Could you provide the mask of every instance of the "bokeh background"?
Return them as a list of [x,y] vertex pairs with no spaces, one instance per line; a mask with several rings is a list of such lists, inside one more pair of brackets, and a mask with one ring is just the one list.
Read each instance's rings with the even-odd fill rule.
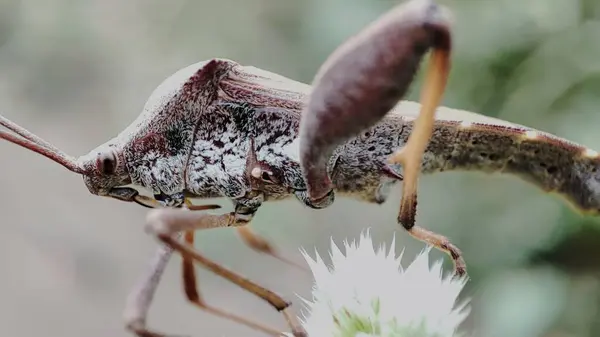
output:
[[[222,57],[269,70],[303,82],[310,82],[319,66],[338,44],[398,2],[374,0],[128,0],[1,0],[0,5],[0,112],[73,155],[83,154],[118,133],[138,115],[152,90],[165,78],[182,67],[211,57]],[[90,195],[79,177],[43,157],[0,141],[0,337],[60,336],[65,337],[131,336],[124,330],[121,315],[127,294],[144,270],[158,243],[143,232],[144,208]],[[600,335],[600,221],[577,214],[560,199],[511,176],[450,172],[421,178],[419,223],[452,239],[464,251],[472,279],[464,293],[475,300],[470,326],[477,322],[479,336],[544,337],[583,337]],[[600,94],[600,2],[595,0],[439,0],[453,11],[455,19],[455,47],[450,81],[444,105],[474,111],[541,129],[600,150]],[[424,246],[409,237],[395,224],[400,188],[386,204],[380,207],[341,199],[328,209],[314,212],[293,201],[264,205],[252,225],[257,232],[273,240],[284,254],[301,262],[300,247],[326,255],[329,240],[355,239],[367,227],[378,242],[389,244],[395,233],[399,250],[405,247],[408,260]],[[310,296],[311,277],[254,252],[242,244],[232,229],[218,229],[197,234],[197,247],[216,260],[294,300],[298,311],[303,307],[295,295]],[[261,334],[201,312],[184,301],[179,274],[179,258],[172,259],[150,312],[149,325],[163,331],[194,336],[257,336]],[[208,302],[284,329],[283,319],[267,305],[213,275],[200,270],[201,288]],[[448,271],[452,266],[443,254],[434,251],[434,258],[445,258]],[[419,97],[416,85],[409,98]],[[228,210],[228,201],[219,201]]]

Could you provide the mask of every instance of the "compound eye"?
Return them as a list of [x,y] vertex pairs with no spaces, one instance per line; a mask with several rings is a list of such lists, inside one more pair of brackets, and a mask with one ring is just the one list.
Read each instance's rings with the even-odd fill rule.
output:
[[96,165],[99,172],[105,175],[112,175],[116,171],[117,165],[117,159],[114,153],[111,150],[110,152],[100,153],[97,159]]

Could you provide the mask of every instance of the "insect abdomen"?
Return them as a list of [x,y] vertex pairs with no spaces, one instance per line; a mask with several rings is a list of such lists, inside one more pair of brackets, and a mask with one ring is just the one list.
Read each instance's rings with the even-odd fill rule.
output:
[[473,170],[491,173],[495,172],[513,174],[537,186],[547,192],[560,194],[579,210],[588,213],[600,213],[600,174],[597,170],[600,166],[600,157],[598,153],[582,146],[543,132],[518,126],[513,126],[471,123],[454,121],[438,121],[435,126],[434,133],[424,157],[423,168],[424,173],[454,170]]

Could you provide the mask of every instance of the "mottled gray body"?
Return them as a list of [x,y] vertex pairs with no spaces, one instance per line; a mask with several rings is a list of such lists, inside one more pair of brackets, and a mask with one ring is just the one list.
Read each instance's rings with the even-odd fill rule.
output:
[[[300,169],[297,138],[302,108],[310,91],[310,86],[256,68],[242,66],[230,60],[217,59],[193,65],[178,72],[159,86],[148,102],[143,115],[118,137],[81,159],[82,165],[98,165],[98,156],[110,147],[118,159],[115,171],[110,178],[101,174],[84,178],[92,192],[110,195],[111,188],[131,184],[149,189],[158,199],[170,205],[181,204],[184,197],[199,198],[227,197],[251,216],[264,200],[279,200],[294,196],[308,206],[315,207],[307,197],[305,184]],[[526,127],[460,110],[439,108],[433,136],[423,157],[422,169],[425,174],[450,170],[471,170],[515,174],[547,191],[554,191],[565,197],[581,210],[600,211],[600,159],[596,153],[576,144]],[[384,203],[392,184],[398,180],[389,171],[386,160],[393,151],[406,143],[420,107],[417,103],[402,101],[374,127],[338,147],[329,161],[328,170],[337,194],[369,202]],[[248,158],[253,152],[260,165],[272,174],[257,185],[248,173]],[[393,167],[392,171],[401,176],[402,167]]]

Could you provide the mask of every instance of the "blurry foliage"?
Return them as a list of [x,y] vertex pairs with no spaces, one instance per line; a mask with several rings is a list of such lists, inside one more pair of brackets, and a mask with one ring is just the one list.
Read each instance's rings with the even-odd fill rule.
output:
[[[320,65],[339,43],[398,2],[389,0],[278,0],[129,1],[5,0],[0,3],[0,96],[1,112],[73,154],[84,153],[120,131],[137,116],[150,92],[167,76],[188,64],[213,57],[225,57],[309,83]],[[482,336],[583,337],[600,335],[600,220],[579,215],[558,198],[513,177],[454,172],[423,177],[418,223],[450,237],[464,252],[472,278],[466,294],[475,296],[477,304],[472,321]],[[2,224],[0,263],[7,276],[0,283],[0,331],[7,336],[35,336],[42,330],[56,336],[126,336],[119,319],[124,297],[155,245],[140,229],[145,211],[88,195],[80,181],[54,163],[0,142],[3,166],[0,179]],[[455,22],[453,69],[443,104],[492,116],[544,130],[600,150],[600,94],[600,1],[593,0],[439,0],[453,11]],[[406,235],[395,222],[399,196],[380,207],[341,199],[331,208],[314,213],[291,201],[263,207],[253,226],[276,242],[287,254],[296,254],[298,247],[326,249],[330,237],[337,241],[355,237],[364,228],[371,227],[375,239],[389,242],[394,232],[400,245],[413,255],[423,246]],[[311,281],[245,250],[233,232],[216,230],[199,235],[198,247],[234,268],[285,294],[308,294]],[[254,336],[251,332],[190,309],[183,301],[175,262],[161,289],[150,322],[176,333],[194,331],[195,335]],[[201,276],[212,301],[234,307],[281,326],[280,316],[206,273]],[[419,86],[416,82],[409,98],[417,99]],[[31,193],[40,198],[31,212]],[[27,323],[35,319],[40,328]]]

